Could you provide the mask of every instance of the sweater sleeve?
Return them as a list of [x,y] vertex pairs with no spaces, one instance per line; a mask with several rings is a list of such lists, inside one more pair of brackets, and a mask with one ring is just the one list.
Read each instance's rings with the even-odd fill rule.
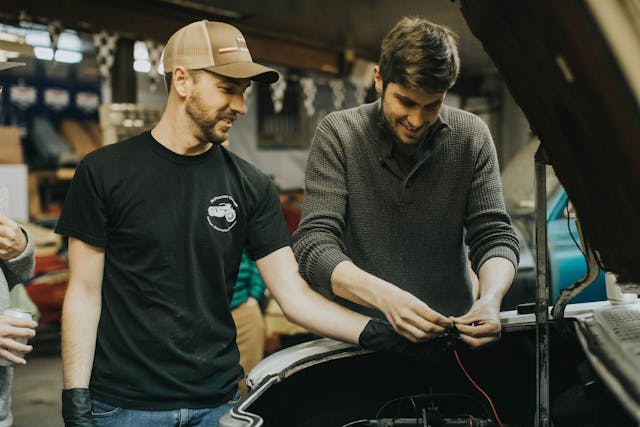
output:
[[503,195],[497,157],[494,145],[486,125],[482,124],[482,141],[477,158],[470,189],[467,196],[466,219],[466,242],[469,248],[469,257],[471,261],[473,270],[477,273],[484,262],[494,257],[500,257],[509,260],[517,270],[519,259],[519,241],[512,227],[510,218],[506,210]]
[[4,273],[10,290],[13,286],[26,280],[30,277],[35,267],[34,246],[33,236],[26,229],[22,228],[23,231],[27,239],[27,245],[24,251],[16,257],[7,261],[0,261]]
[[302,218],[299,226],[293,236],[293,249],[298,261],[301,275],[313,288],[326,297],[333,298],[331,287],[331,276],[336,266],[341,262],[349,259],[345,252],[343,238],[345,227],[345,215],[348,197],[346,183],[347,176],[343,148],[331,122],[335,115],[329,115],[319,125],[312,142],[307,163],[305,181],[305,196],[302,211]]

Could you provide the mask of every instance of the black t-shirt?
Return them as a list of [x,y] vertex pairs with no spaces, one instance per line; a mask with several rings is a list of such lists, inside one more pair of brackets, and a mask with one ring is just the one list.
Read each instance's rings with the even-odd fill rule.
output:
[[243,247],[255,260],[290,244],[275,187],[267,176],[247,162],[217,145],[197,156],[181,156],[162,146],[147,132],[128,140],[102,148],[86,156],[77,169],[68,192],[56,232],[105,249],[105,261],[102,292],[102,306],[90,386],[92,397],[122,407],[148,409],[196,408],[216,406],[231,398],[242,375],[235,339],[235,328],[229,308]]

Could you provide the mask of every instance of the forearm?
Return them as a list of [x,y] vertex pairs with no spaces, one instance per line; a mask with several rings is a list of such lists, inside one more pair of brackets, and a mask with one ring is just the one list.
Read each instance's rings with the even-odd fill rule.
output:
[[370,318],[347,309],[323,297],[305,285],[294,295],[283,300],[276,298],[281,306],[288,320],[301,326],[319,335],[336,339],[342,341],[357,344],[359,336]]
[[400,291],[397,287],[361,269],[349,261],[343,261],[337,265],[332,274],[331,279],[331,284],[333,293],[343,298],[366,307],[382,310],[383,303],[387,298],[390,293]]
[[257,265],[265,283],[289,320],[318,334],[351,343],[358,343],[358,338],[369,318],[349,310],[323,297],[311,289],[299,274],[297,264],[290,248],[286,247],[278,250],[257,261]]
[[432,339],[441,334],[452,324],[451,320],[436,311],[432,310],[427,304],[410,293],[394,285],[368,273],[360,269],[350,262],[342,262],[336,268],[332,276],[332,285],[334,293],[344,298],[370,308],[374,308],[382,312],[395,331],[412,342]]
[[101,308],[101,293],[84,287],[77,283],[70,282],[63,307],[62,322],[62,349],[63,371],[63,385],[64,389],[73,388],[87,388],[89,384],[94,357],[97,331]]
[[515,276],[515,269],[511,261],[504,258],[494,257],[486,261],[481,267],[479,273],[479,299],[482,299],[495,302],[499,305],[510,286]]

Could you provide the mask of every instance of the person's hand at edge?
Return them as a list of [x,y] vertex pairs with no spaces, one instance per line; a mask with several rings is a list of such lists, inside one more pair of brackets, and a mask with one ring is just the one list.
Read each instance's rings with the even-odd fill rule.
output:
[[20,338],[31,339],[36,333],[37,322],[29,319],[25,319],[11,316],[0,315],[0,357],[1,357],[17,365],[25,365],[26,361],[23,357],[15,355],[13,352],[21,353],[23,355],[33,350],[32,346],[20,343],[15,339]]

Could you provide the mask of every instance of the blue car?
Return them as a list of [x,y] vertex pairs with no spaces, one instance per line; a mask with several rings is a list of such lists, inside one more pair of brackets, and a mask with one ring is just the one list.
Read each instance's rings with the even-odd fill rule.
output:
[[[535,301],[536,276],[535,257],[535,217],[534,194],[534,155],[537,148],[537,142],[532,142],[523,148],[509,163],[502,172],[502,177],[506,205],[511,217],[520,241],[520,263],[513,285],[503,301],[502,310],[515,309],[518,304]],[[561,292],[584,276],[586,272],[586,262],[581,249],[573,208],[564,189],[560,184],[551,167],[547,168],[547,212],[546,216],[549,271],[551,286],[551,304],[555,303]],[[604,274],[601,270],[595,282],[571,301],[573,303],[606,300]]]
[[[563,187],[559,186],[554,193],[548,200],[546,223],[547,223],[547,240],[549,263],[549,271],[551,283],[551,301],[555,302],[562,291],[584,276],[586,272],[586,262],[580,247],[575,244],[580,244],[579,235],[575,220],[568,197]],[[598,277],[594,283],[574,298],[571,303],[607,300],[606,296],[604,272],[600,270]],[[570,213],[567,221],[567,209]]]

